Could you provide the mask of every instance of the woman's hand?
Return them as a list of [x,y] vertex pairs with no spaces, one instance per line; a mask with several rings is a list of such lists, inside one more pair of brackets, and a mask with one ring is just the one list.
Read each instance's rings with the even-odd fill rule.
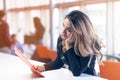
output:
[[[36,70],[41,71],[39,72],[45,71],[45,67],[43,66],[33,65],[33,66]],[[36,74],[38,74],[33,70],[31,69],[32,72]]]
[[75,39],[74,34],[75,33],[71,33],[67,39],[65,40],[65,44],[66,50],[67,50],[74,46]]

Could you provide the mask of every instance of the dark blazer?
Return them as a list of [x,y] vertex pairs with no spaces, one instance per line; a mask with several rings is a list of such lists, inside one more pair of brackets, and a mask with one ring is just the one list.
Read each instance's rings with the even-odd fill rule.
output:
[[93,56],[89,67],[87,67],[88,61],[89,63],[90,56],[85,57],[76,55],[74,49],[75,48],[71,48],[65,52],[62,51],[62,43],[61,45],[62,40],[59,36],[57,44],[57,55],[58,53],[56,60],[52,62],[45,64],[45,69],[48,70],[58,69],[62,67],[63,67],[64,64],[67,64],[68,66],[68,68],[71,72],[72,70],[73,75],[76,76],[80,76],[81,73],[84,73],[92,75],[96,75],[95,72],[94,68],[95,64],[96,57],[94,56]]

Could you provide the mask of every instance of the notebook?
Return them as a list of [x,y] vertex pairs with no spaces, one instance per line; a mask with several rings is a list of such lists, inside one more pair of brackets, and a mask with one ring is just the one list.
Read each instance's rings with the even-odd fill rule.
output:
[[41,77],[45,77],[39,72],[41,71],[36,70],[33,66],[26,58],[20,50],[15,46],[14,47],[15,53],[19,58],[20,56],[20,59],[24,61],[29,67]]

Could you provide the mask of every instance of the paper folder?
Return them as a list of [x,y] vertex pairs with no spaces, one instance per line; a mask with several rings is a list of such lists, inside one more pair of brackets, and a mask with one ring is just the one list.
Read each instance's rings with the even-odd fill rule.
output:
[[21,59],[34,71],[41,77],[45,77],[39,72],[41,71],[36,70],[33,66],[26,58],[20,50],[15,46],[14,47],[15,53],[19,58],[20,56],[20,60]]

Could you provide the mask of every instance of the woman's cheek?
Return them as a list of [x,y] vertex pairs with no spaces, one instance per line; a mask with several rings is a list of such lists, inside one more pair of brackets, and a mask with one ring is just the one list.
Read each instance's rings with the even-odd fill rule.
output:
[[65,37],[64,33],[61,33],[61,38],[64,39],[65,39]]

